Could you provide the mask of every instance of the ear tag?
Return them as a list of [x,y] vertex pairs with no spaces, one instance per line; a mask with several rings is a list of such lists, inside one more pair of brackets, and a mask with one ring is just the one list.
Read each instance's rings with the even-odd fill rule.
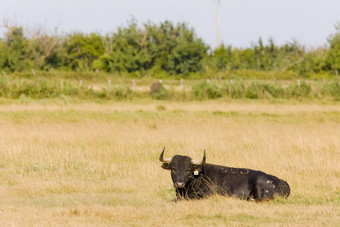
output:
[[195,176],[198,176],[199,175],[199,171],[197,170],[195,170],[194,173]]

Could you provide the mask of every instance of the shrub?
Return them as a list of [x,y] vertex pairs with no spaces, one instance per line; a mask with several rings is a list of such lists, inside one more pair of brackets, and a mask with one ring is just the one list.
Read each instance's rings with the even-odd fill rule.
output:
[[279,86],[272,83],[262,82],[254,81],[248,86],[246,94],[246,97],[251,99],[268,98],[278,98],[283,96],[284,92],[284,90],[280,87]]
[[288,98],[295,97],[293,98],[305,97],[309,97],[311,93],[311,85],[307,83],[304,81],[303,81],[299,84],[290,85],[287,89]]
[[132,95],[133,94],[132,90],[128,87],[117,87],[113,89],[110,92],[112,95],[116,100],[120,100],[129,99]]
[[250,85],[250,86],[247,87],[246,94],[246,98],[254,99],[258,99],[260,96],[259,92],[260,94],[259,88],[256,83],[252,82]]
[[192,90],[193,97],[200,100],[203,99],[214,99],[218,98],[222,96],[221,92],[217,85],[213,84],[214,83],[204,81],[204,82],[194,86]]
[[158,99],[161,100],[167,99],[169,97],[169,93],[166,89],[162,84],[163,83],[158,82],[154,82],[156,83],[153,83],[150,89],[150,91],[152,98]]
[[338,80],[334,80],[328,83],[327,83],[323,86],[321,91],[323,95],[328,95],[336,99],[336,100],[340,100],[340,81]]
[[7,97],[9,92],[10,92],[10,89],[6,80],[5,79],[0,77],[0,96],[3,97]]
[[232,98],[243,98],[245,97],[245,93],[246,89],[245,84],[243,80],[237,80],[232,82],[226,83],[224,84],[221,89],[223,95]]
[[56,97],[62,93],[60,89],[60,88],[57,87],[56,83],[54,83],[50,81],[43,80],[40,80],[36,81],[27,81],[23,82],[20,86],[14,85],[13,85],[11,89],[12,91],[12,96],[14,96],[14,98],[18,98],[22,95],[33,98],[49,98]]

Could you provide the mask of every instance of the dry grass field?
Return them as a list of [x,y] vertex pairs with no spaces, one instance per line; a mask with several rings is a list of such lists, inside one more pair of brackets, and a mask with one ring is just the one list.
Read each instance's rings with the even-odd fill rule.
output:
[[[76,104],[1,104],[0,112],[0,226],[15,226],[83,226],[226,226],[339,226],[340,220],[340,104],[272,104],[264,102],[232,101],[190,102],[186,103],[146,101],[145,103],[120,102],[101,104],[90,103]],[[243,201],[236,198],[214,196],[208,199],[174,203],[175,194],[169,172],[162,169],[158,160],[162,147],[166,145],[166,155],[185,154],[197,159],[202,159],[203,149],[207,149],[207,162],[235,167],[244,167],[261,170],[286,180],[291,185],[291,195],[287,200],[279,198],[272,201],[259,203]]]

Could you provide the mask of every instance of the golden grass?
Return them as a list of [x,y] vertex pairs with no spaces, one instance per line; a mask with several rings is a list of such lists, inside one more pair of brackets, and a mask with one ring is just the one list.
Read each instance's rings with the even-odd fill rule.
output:
[[[294,104],[278,104],[242,102],[225,103],[221,101],[180,103],[150,102],[144,103],[78,104],[62,105],[52,104],[0,105],[0,225],[43,225],[148,226],[171,226],[175,225],[216,226],[230,225],[243,226],[283,225],[298,226],[337,226],[340,221],[340,105]],[[197,159],[202,157],[203,149],[207,149],[207,162],[236,167],[244,167],[262,170],[286,180],[291,185],[291,195],[287,200],[279,198],[271,202],[258,203],[217,196],[197,201],[171,202],[175,196],[169,172],[162,169],[158,157],[163,146],[166,146],[166,155],[185,154]]]

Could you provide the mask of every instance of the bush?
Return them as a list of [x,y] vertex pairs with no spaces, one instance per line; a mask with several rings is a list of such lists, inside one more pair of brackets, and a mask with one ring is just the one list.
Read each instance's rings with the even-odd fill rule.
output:
[[[88,88],[76,86],[70,83],[65,82],[64,81],[62,85],[54,81],[40,80],[35,81],[22,81],[19,85],[13,83],[8,90],[7,97],[16,98],[23,96],[37,99],[48,98],[53,98],[58,97],[61,95],[76,96],[80,95],[85,92]],[[0,96],[5,96],[4,93],[3,95],[0,90]]]
[[245,97],[245,93],[246,89],[245,84],[243,80],[238,80],[228,83],[226,83],[223,85],[221,90],[223,95],[232,98],[236,98],[238,99],[243,98]]
[[311,85],[307,83],[304,81],[303,81],[299,84],[290,85],[287,90],[288,98],[294,97],[295,98],[305,97],[309,97],[311,93]]
[[192,92],[193,97],[200,100],[205,99],[214,99],[218,98],[222,96],[221,92],[217,85],[214,84],[210,82],[207,82],[205,81],[193,87]]
[[6,80],[5,79],[0,77],[0,96],[3,97],[7,97],[10,91],[10,89]]
[[150,91],[152,98],[162,100],[167,99],[169,97],[169,93],[162,84],[163,83],[158,82],[154,82],[156,83],[153,83],[150,89]]
[[260,93],[259,88],[256,83],[252,82],[254,83],[251,83],[249,87],[247,88],[246,93],[246,98],[254,99],[258,99],[260,97]]
[[256,82],[250,82],[252,83],[248,86],[246,94],[246,98],[254,99],[265,98],[278,98],[283,96],[284,92],[284,90],[280,87],[277,85],[265,82],[260,82],[254,81]]
[[327,83],[323,86],[321,91],[323,95],[327,95],[332,97],[336,99],[336,100],[340,100],[340,81],[338,80],[334,80],[328,83]]
[[38,80],[40,81],[31,81],[27,82],[27,81],[23,82],[21,85],[17,86],[18,85],[13,85],[12,90],[12,95],[14,98],[18,98],[22,95],[33,98],[51,98],[56,97],[61,94],[61,90],[57,87],[55,83],[48,81],[42,80]]

